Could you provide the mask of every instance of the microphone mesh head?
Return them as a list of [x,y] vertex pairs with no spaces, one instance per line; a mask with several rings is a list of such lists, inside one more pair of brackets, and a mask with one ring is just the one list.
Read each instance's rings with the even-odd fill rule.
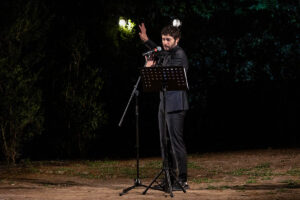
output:
[[161,51],[162,49],[159,45],[157,48],[157,51]]

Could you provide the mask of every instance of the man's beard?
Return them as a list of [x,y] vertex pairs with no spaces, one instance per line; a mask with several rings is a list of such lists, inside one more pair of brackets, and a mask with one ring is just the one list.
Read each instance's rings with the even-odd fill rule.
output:
[[165,51],[168,51],[172,49],[176,46],[176,45],[175,41],[171,46],[166,46],[164,45],[163,47]]

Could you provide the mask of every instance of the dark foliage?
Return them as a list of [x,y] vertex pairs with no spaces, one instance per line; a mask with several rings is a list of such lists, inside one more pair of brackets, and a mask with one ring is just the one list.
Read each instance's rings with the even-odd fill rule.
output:
[[[297,146],[299,126],[296,117],[299,110],[299,65],[300,49],[299,42],[300,34],[299,3],[295,1],[265,0],[204,1],[200,0],[182,1],[155,0],[145,5],[143,1],[127,0],[90,2],[79,0],[70,2],[60,1],[13,0],[0,2],[0,114],[1,134],[0,139],[4,154],[11,161],[24,158],[39,159],[88,158],[134,156],[135,144],[134,98],[120,128],[118,124],[139,75],[139,69],[144,63],[141,53],[147,50],[138,38],[138,24],[145,22],[148,35],[159,44],[160,38],[160,29],[175,18],[180,18],[183,22],[181,27],[182,37],[180,44],[188,55],[190,67],[188,74],[190,89],[189,94],[191,109],[187,116],[185,134],[189,152],[214,151],[219,150],[262,147]],[[158,94],[140,92],[139,98],[140,114],[141,155],[159,155],[159,140],[157,126],[157,112]],[[131,33],[120,30],[118,23],[120,17],[132,20],[136,25]],[[14,150],[14,159],[8,157],[9,151],[4,149],[9,143]]]

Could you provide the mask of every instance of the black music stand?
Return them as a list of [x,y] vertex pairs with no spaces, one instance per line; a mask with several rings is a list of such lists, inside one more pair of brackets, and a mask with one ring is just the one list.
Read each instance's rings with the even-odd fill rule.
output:
[[[141,75],[143,84],[143,88],[145,92],[150,92],[161,91],[163,92],[164,120],[165,132],[166,130],[166,114],[165,110],[166,106],[165,93],[166,91],[175,90],[187,90],[188,86],[185,68],[181,66],[171,66],[169,67],[147,67],[141,69]],[[152,181],[143,193],[145,195],[149,188],[155,189],[151,187],[154,182],[156,182],[157,178],[164,173],[165,182],[167,185],[163,187],[163,186],[158,185],[162,188],[160,190],[167,192],[165,193],[170,193],[171,198],[173,195],[171,181],[171,175],[175,181],[181,188],[184,193],[186,192],[179,182],[175,174],[169,169],[168,162],[168,152],[167,154],[165,148],[167,145],[167,141],[166,134],[164,134],[163,139],[163,144],[161,148],[162,153],[163,157],[163,166],[161,170]]]

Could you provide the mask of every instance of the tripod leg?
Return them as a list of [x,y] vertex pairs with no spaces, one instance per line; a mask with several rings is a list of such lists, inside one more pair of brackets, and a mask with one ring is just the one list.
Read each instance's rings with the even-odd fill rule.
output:
[[166,193],[167,192],[169,192],[167,190],[169,190],[170,196],[173,197],[172,187],[171,182],[169,170],[168,168],[166,171],[165,169],[165,176],[167,180],[168,186],[168,188],[166,188]]
[[145,185],[143,185],[139,179],[135,179],[134,181],[134,185],[129,187],[125,189],[122,189],[124,190],[120,193],[118,194],[121,196],[125,194],[129,191],[137,187],[148,187]]
[[137,186],[135,185],[132,186],[127,188],[123,190],[124,191],[118,194],[121,196],[125,194],[129,191],[135,188]]
[[143,193],[144,196],[148,190],[156,180],[162,173],[164,170],[161,170],[153,180],[150,184],[149,186],[148,184],[148,186]]

